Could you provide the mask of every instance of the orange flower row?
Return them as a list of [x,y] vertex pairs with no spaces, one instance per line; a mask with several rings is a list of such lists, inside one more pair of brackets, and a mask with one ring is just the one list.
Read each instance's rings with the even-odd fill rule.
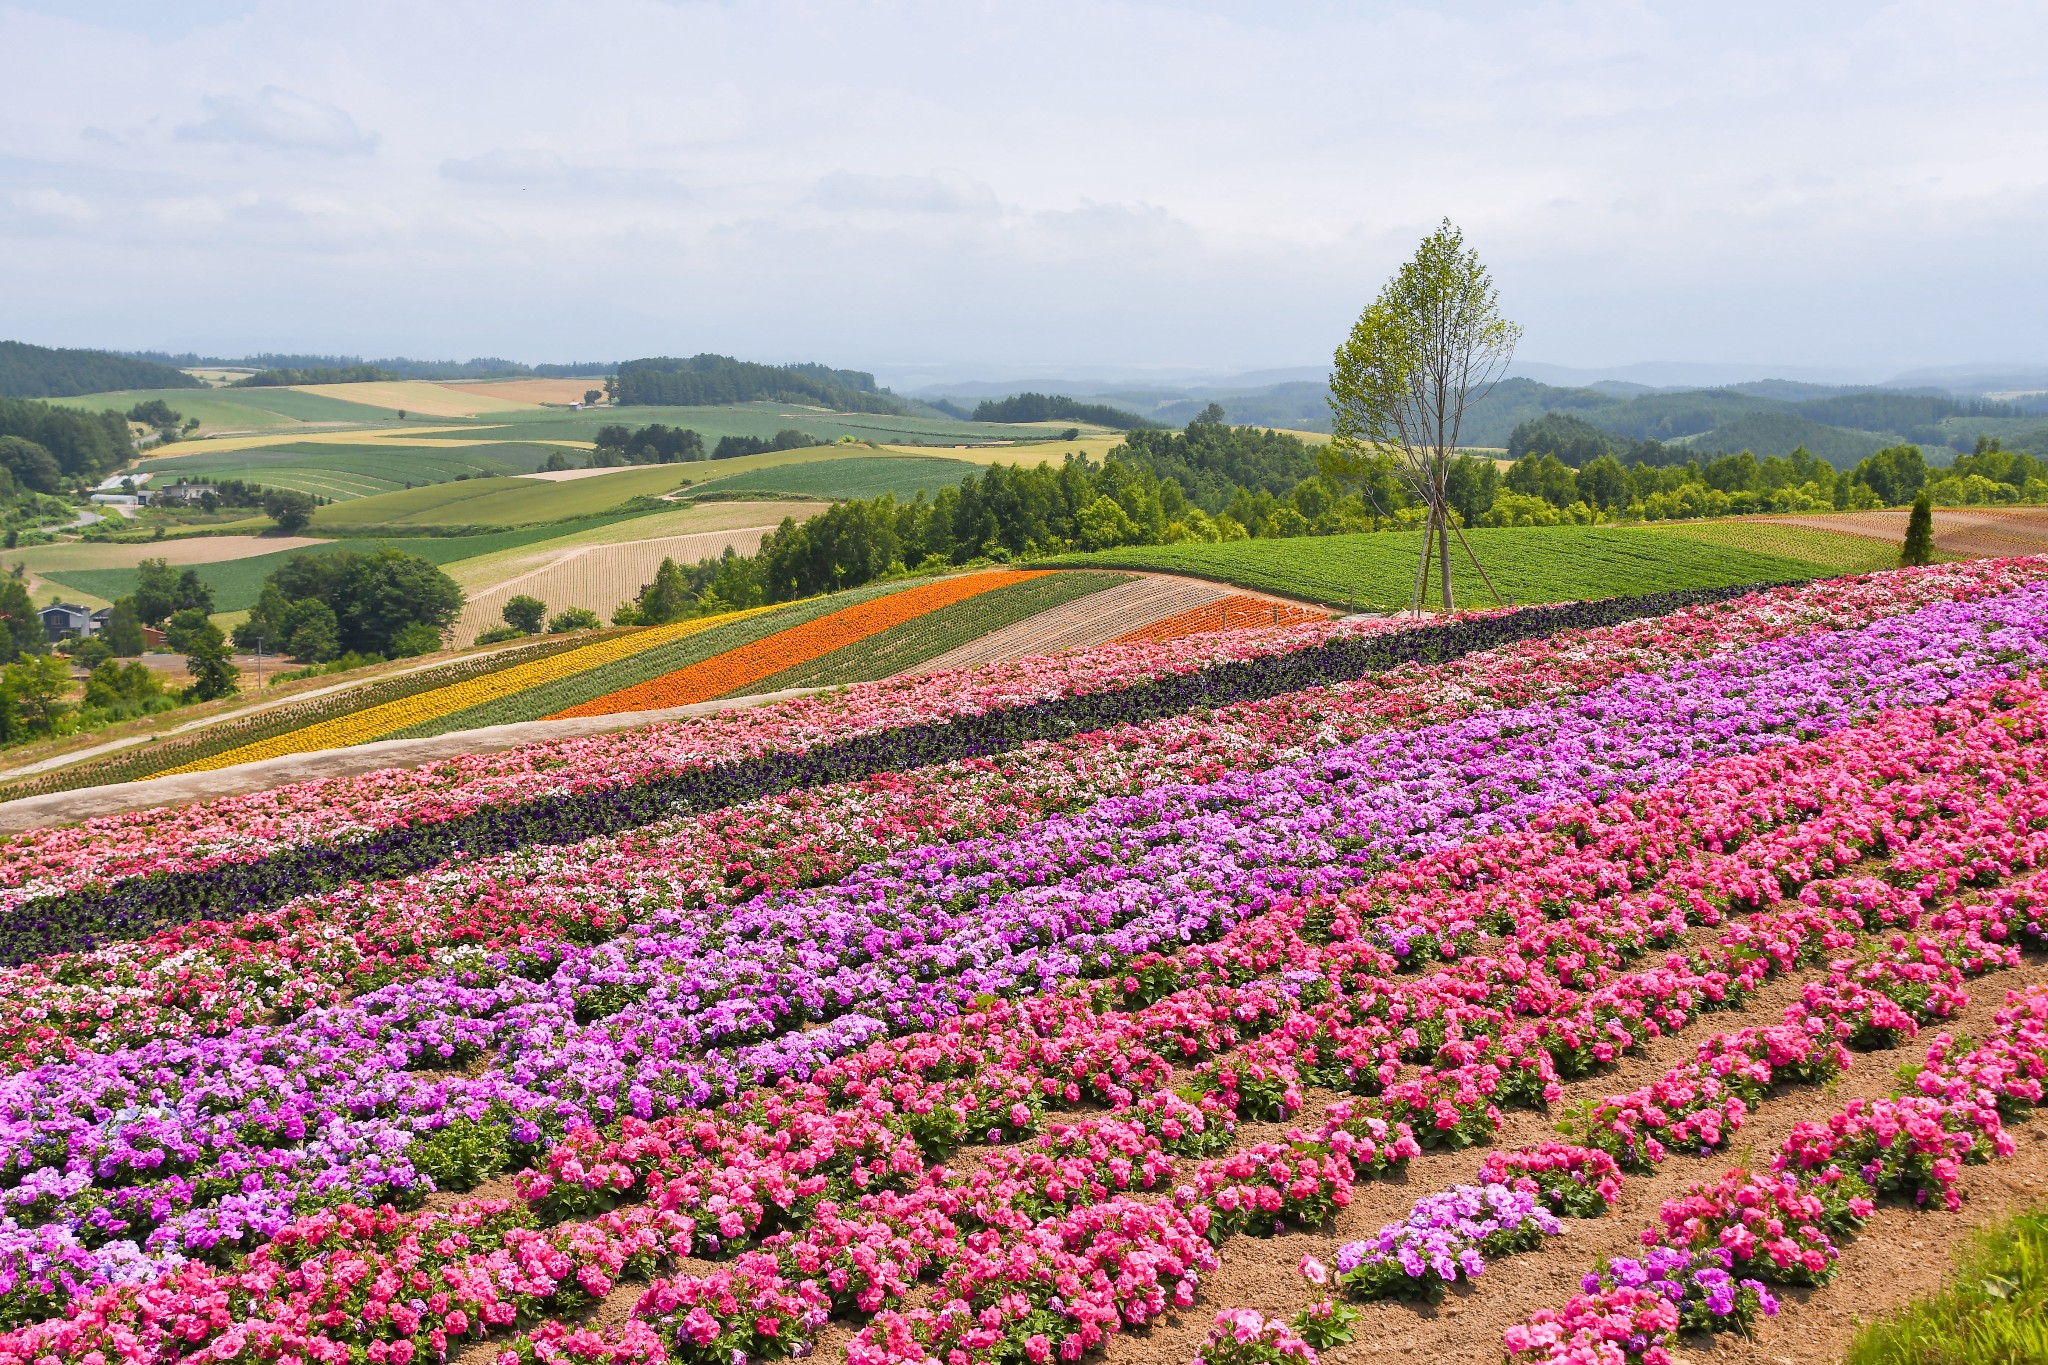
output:
[[943,607],[989,591],[1043,575],[1046,571],[994,571],[949,578],[880,596],[755,641],[640,684],[620,690],[558,712],[549,719],[594,716],[670,708],[730,695],[752,684]]
[[1200,633],[1302,623],[1328,619],[1328,613],[1317,608],[1277,603],[1271,599],[1235,594],[1186,611],[1117,637],[1116,643],[1149,641],[1157,642]]

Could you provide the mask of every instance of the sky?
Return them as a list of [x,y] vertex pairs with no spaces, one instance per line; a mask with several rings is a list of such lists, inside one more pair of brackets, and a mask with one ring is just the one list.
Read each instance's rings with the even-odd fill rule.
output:
[[2018,3],[1285,3],[945,3],[448,0],[0,0],[0,337],[53,344],[237,354],[265,350],[561,361],[704,352],[960,377],[1049,369],[1213,373],[1325,363],[1351,322],[1425,233],[1449,216],[1490,266],[1529,360],[1594,368],[1650,361],[1739,362],[1874,379],[1916,366],[2048,362],[2048,91],[2033,55],[2048,51],[2048,4]]

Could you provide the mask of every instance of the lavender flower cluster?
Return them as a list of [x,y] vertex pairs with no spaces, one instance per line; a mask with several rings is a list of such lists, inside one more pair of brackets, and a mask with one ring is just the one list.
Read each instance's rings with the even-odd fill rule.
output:
[[1375,1238],[1347,1243],[1338,1250],[1334,1265],[1337,1283],[1347,1292],[1362,1298],[1392,1297],[1437,1298],[1448,1284],[1482,1275],[1488,1255],[1497,1258],[1537,1246],[1543,1237],[1557,1235],[1563,1228],[1536,1191],[1491,1183],[1479,1186],[1461,1185],[1419,1200],[1405,1220],[1382,1227]]

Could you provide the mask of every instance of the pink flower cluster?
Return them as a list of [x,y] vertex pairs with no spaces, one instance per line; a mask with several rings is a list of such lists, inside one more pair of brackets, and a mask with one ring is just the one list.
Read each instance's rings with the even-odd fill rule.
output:
[[1286,1322],[1279,1319],[1267,1319],[1254,1309],[1230,1309],[1218,1313],[1208,1339],[1200,1354],[1192,1358],[1188,1365],[1287,1365],[1291,1361],[1303,1365],[1319,1365],[1319,1354]]

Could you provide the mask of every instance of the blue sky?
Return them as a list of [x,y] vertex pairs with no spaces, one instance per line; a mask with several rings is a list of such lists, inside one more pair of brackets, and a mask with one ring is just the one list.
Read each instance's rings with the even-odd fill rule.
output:
[[1311,4],[527,3],[0,0],[0,335],[54,344],[567,359],[706,350],[870,367],[1243,369],[1318,363],[1416,239],[1448,214],[1492,265],[1529,359],[1590,367],[1670,359],[1738,361],[1860,373],[1979,361],[2048,362],[2048,88],[2031,56],[2048,50],[2048,4]]

